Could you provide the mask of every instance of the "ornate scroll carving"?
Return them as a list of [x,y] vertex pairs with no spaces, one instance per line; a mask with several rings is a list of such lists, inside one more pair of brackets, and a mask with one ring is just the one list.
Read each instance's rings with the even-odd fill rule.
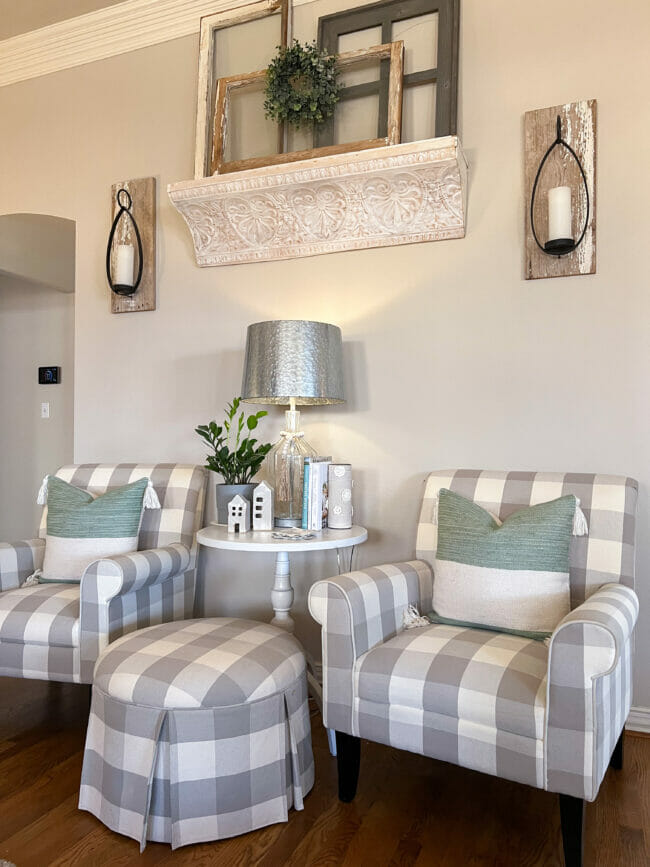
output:
[[169,196],[188,224],[194,242],[197,264],[208,266],[292,258],[346,250],[464,237],[466,161],[456,137],[446,137],[350,154],[343,154],[170,185]]

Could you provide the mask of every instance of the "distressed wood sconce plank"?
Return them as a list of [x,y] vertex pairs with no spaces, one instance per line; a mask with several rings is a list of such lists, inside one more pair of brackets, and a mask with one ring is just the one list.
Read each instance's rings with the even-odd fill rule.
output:
[[[596,272],[596,100],[587,100],[526,112],[524,120],[525,150],[525,226],[526,248],[525,277],[531,279],[592,274]],[[530,204],[533,184],[541,159],[556,137],[556,117],[561,117],[562,136],[575,151],[584,169],[589,192],[590,208],[589,220],[583,241],[573,252],[561,257],[548,255],[539,249],[533,236],[530,223]],[[586,199],[583,182],[576,162],[564,147],[557,147],[546,162],[539,180],[536,194],[534,219],[537,233],[542,245],[548,236],[548,190],[563,184],[572,189],[572,212],[573,238],[578,238],[584,224],[586,209]]]
[[[135,293],[130,296],[124,296],[111,292],[111,313],[150,311],[156,309],[156,181],[154,177],[124,181],[111,185],[112,209],[111,222],[120,210],[117,201],[117,194],[120,189],[125,188],[132,198],[132,214],[137,223],[140,232],[143,252],[143,268],[141,282]],[[130,219],[122,219],[119,223],[113,249],[114,257],[116,244],[132,244],[137,249],[137,242]]]

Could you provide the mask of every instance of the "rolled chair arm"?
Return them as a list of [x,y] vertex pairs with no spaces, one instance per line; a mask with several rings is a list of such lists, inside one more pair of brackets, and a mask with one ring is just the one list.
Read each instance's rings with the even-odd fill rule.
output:
[[373,647],[392,637],[400,630],[404,611],[409,604],[416,605],[422,612],[431,610],[433,578],[431,568],[425,561],[412,561],[380,566],[345,574],[315,583],[309,592],[309,609],[314,619],[322,625],[323,691],[323,720],[326,727],[353,735],[354,669],[356,660]]
[[348,573],[314,583],[309,593],[309,610],[314,619],[322,625],[324,633],[347,638],[351,642],[355,659],[376,645],[396,634],[401,627],[403,612],[409,604],[418,606],[421,612],[429,611],[432,606],[433,573],[428,563],[417,560],[407,562],[388,564]]
[[159,610],[151,609],[151,600],[148,593],[138,594],[141,590],[163,584],[192,569],[194,565],[193,557],[187,546],[179,543],[160,548],[142,551],[96,561],[87,567],[81,579],[80,596],[80,682],[91,683],[95,663],[101,651],[113,640],[126,633],[159,621],[164,606],[165,592],[161,587],[162,605]]
[[585,682],[608,673],[616,664],[634,628],[639,612],[639,602],[636,593],[629,587],[616,583],[610,583],[602,586],[584,602],[564,617],[552,634],[549,649],[549,676],[552,683],[554,670],[559,674],[564,656],[570,656],[577,643],[584,647],[584,663],[582,674]]
[[116,596],[134,592],[146,587],[161,583],[169,578],[184,572],[193,567],[191,553],[187,546],[180,543],[176,543],[165,547],[137,552],[99,560],[88,566],[81,580],[81,596],[82,602],[89,592],[106,602]]
[[547,789],[591,801],[595,798],[630,709],[632,689],[632,635],[639,611],[638,599],[633,589],[614,583],[604,585],[563,619],[552,633],[549,650],[547,689],[547,730],[544,742]]
[[42,568],[45,549],[45,540],[39,538],[9,543],[0,543],[0,592],[17,588],[35,571]]

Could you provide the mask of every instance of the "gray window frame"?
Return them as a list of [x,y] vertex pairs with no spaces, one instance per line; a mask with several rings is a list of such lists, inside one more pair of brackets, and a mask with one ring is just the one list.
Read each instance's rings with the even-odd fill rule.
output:
[[[403,89],[427,83],[436,83],[435,137],[456,134],[457,120],[458,60],[460,0],[384,0],[376,3],[320,17],[318,23],[318,45],[331,53],[337,53],[339,36],[381,26],[381,43],[391,42],[392,25],[396,22],[432,13],[438,13],[437,67],[405,74],[403,80]],[[381,60],[379,80],[342,88],[341,101],[376,94],[379,98],[379,109],[377,137],[384,137],[387,131],[389,63]],[[331,117],[315,131],[315,146],[321,147],[334,143],[334,121]]]

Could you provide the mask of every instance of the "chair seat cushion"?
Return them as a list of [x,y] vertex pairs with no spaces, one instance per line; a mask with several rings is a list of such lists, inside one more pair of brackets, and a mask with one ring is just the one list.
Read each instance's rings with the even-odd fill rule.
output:
[[79,630],[80,586],[75,584],[44,584],[22,587],[0,593],[0,641],[67,647],[77,647],[79,643]]
[[110,697],[129,703],[169,709],[192,708],[214,708],[239,705],[264,698],[287,689],[305,670],[304,653],[298,641],[290,634],[269,624],[233,618],[207,618],[152,626],[126,635],[109,645],[99,658],[95,669],[94,684]]
[[490,631],[441,625],[406,630],[360,657],[357,664],[357,693],[360,699],[396,708],[400,706],[447,716],[465,722],[486,726],[493,730],[539,739],[543,739],[546,698],[547,646],[542,642]]

